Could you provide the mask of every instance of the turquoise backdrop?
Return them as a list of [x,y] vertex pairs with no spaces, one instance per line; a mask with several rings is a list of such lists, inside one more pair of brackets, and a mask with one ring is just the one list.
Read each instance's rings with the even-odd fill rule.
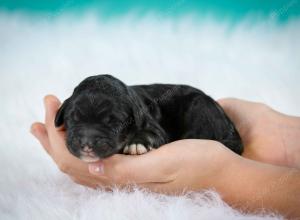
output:
[[198,15],[213,15],[221,19],[225,18],[237,21],[248,15],[254,15],[262,20],[270,17],[279,21],[285,21],[300,16],[300,0],[245,0],[241,1],[229,0],[212,0],[206,1],[184,0],[120,0],[116,1],[100,0],[31,0],[0,0],[0,10],[17,11],[24,11],[32,13],[41,13],[52,14],[55,16],[59,15],[63,12],[67,12],[71,11],[80,13],[88,9],[93,9],[106,18],[109,18],[126,14],[133,11],[139,15],[144,15],[151,11],[158,14],[161,16],[167,16],[176,17],[192,13]]

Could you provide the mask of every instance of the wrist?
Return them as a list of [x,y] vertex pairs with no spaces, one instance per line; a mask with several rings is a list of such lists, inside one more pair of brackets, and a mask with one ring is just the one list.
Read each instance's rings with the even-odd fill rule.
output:
[[232,158],[224,168],[219,176],[218,181],[214,183],[214,188],[221,196],[224,201],[234,207],[243,209],[245,211],[258,211],[262,209],[266,211],[276,211],[285,214],[289,211],[292,216],[295,211],[295,207],[299,205],[299,200],[295,199],[300,197],[300,193],[299,189],[300,185],[300,174],[299,170],[295,169],[267,164],[241,157],[237,155],[238,156]]
[[210,141],[214,143],[212,143],[209,150],[207,152],[203,152],[203,150],[199,149],[199,155],[204,154],[207,158],[204,159],[203,156],[198,159],[196,164],[193,165],[195,166],[194,170],[199,170],[197,175],[194,177],[198,178],[194,181],[197,185],[198,189],[214,189],[219,192],[223,192],[224,183],[229,184],[230,180],[233,170],[235,170],[240,166],[239,164],[243,162],[243,158],[230,150],[220,143],[215,141]]
[[[228,149],[223,147],[222,151],[218,152],[218,156],[215,158],[219,161],[217,161],[217,165],[215,169],[214,175],[211,179],[207,188],[212,188],[216,190],[221,196],[225,198],[232,192],[227,189],[231,189],[231,186],[234,186],[234,183],[239,177],[245,162],[245,159],[239,155],[235,154],[235,153]],[[234,187],[232,187],[232,191],[234,191]]]

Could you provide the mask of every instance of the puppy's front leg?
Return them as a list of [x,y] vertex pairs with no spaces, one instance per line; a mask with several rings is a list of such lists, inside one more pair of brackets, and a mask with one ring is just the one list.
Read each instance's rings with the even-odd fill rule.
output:
[[123,152],[124,154],[135,155],[139,155],[149,152],[147,151],[154,149],[151,147],[148,148],[146,147],[142,144],[138,143],[139,144],[134,144],[128,145],[124,148]]
[[157,135],[152,132],[143,130],[136,133],[123,150],[123,154],[138,155],[143,154],[148,152],[149,151],[159,147],[160,146],[164,143],[162,139],[159,135]]

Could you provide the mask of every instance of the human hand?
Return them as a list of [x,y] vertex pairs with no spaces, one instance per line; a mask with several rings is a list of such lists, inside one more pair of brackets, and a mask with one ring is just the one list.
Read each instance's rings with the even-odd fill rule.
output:
[[296,168],[300,168],[300,145],[298,144],[300,140],[300,117],[288,116],[276,111],[266,105],[261,103],[251,102],[233,98],[226,98],[218,100],[219,103],[237,127],[245,147],[243,156],[251,159],[267,163],[292,167]]
[[[60,103],[56,97],[48,95],[45,99],[46,116],[45,123],[33,123],[32,128],[32,133],[39,141],[60,169],[79,184],[95,188],[101,186],[107,189],[116,185],[121,187],[126,186],[130,183],[134,183],[139,186],[145,187],[152,191],[170,194],[180,193],[186,191],[213,188],[219,193],[226,202],[237,207],[255,211],[263,204],[265,209],[275,210],[292,217],[299,216],[299,209],[295,209],[298,205],[300,177],[299,170],[270,165],[245,159],[234,153],[218,142],[207,140],[182,140],[171,143],[143,155],[134,156],[124,155],[114,155],[101,161],[89,164],[82,161],[70,154],[65,145],[65,132],[62,128],[56,129],[54,125],[54,119]],[[229,113],[230,117],[236,117],[243,116],[236,113]],[[268,193],[271,185],[272,193]],[[282,179],[279,184],[273,184]],[[229,105],[235,109],[237,106]],[[228,112],[228,106],[224,109]],[[242,131],[242,137],[246,138]],[[242,121],[235,118],[233,120]]]
[[54,125],[54,119],[57,111],[61,103],[55,96],[46,96],[44,100],[45,110],[45,123],[36,122],[32,124],[31,129],[31,133],[34,135],[44,148],[45,150],[51,157],[58,167],[62,172],[67,174],[74,182],[94,188],[98,186],[99,182],[104,186],[108,186],[107,180],[104,178],[98,177],[89,173],[88,164],[82,161],[76,157],[71,154],[66,147],[65,142],[65,132],[64,128],[56,128]]
[[68,175],[77,183],[91,187],[103,186],[107,188],[115,185],[120,186],[128,186],[129,183],[134,183],[140,186],[145,187],[153,191],[169,193],[181,192],[185,190],[196,190],[213,187],[222,179],[226,169],[230,169],[230,164],[235,163],[240,157],[233,153],[221,144],[215,141],[207,140],[184,140],[178,141],[165,145],[158,149],[139,156],[121,155],[115,155],[95,163],[88,164],[82,161],[70,154],[65,145],[65,132],[62,128],[58,129],[54,127],[54,121],[55,115],[60,105],[59,100],[53,96],[47,96],[45,99],[45,105],[46,113],[45,124],[35,122],[32,126],[32,132],[55,162],[61,171]]

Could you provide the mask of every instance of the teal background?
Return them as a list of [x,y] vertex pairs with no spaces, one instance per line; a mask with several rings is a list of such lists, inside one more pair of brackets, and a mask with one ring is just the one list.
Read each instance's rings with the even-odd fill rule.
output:
[[242,1],[226,0],[194,1],[190,0],[151,0],[121,0],[117,1],[99,0],[44,0],[0,0],[0,10],[7,10],[11,12],[16,11],[24,11],[32,13],[39,13],[54,14],[52,15],[57,16],[64,12],[68,12],[70,11],[80,13],[88,9],[93,9],[106,18],[121,16],[133,11],[139,15],[144,15],[148,12],[153,12],[158,14],[161,16],[167,16],[176,17],[192,13],[198,15],[213,15],[219,18],[225,18],[237,21],[249,15],[256,15],[256,17],[264,19],[271,17],[279,21],[285,21],[300,16],[300,0],[244,0]]

